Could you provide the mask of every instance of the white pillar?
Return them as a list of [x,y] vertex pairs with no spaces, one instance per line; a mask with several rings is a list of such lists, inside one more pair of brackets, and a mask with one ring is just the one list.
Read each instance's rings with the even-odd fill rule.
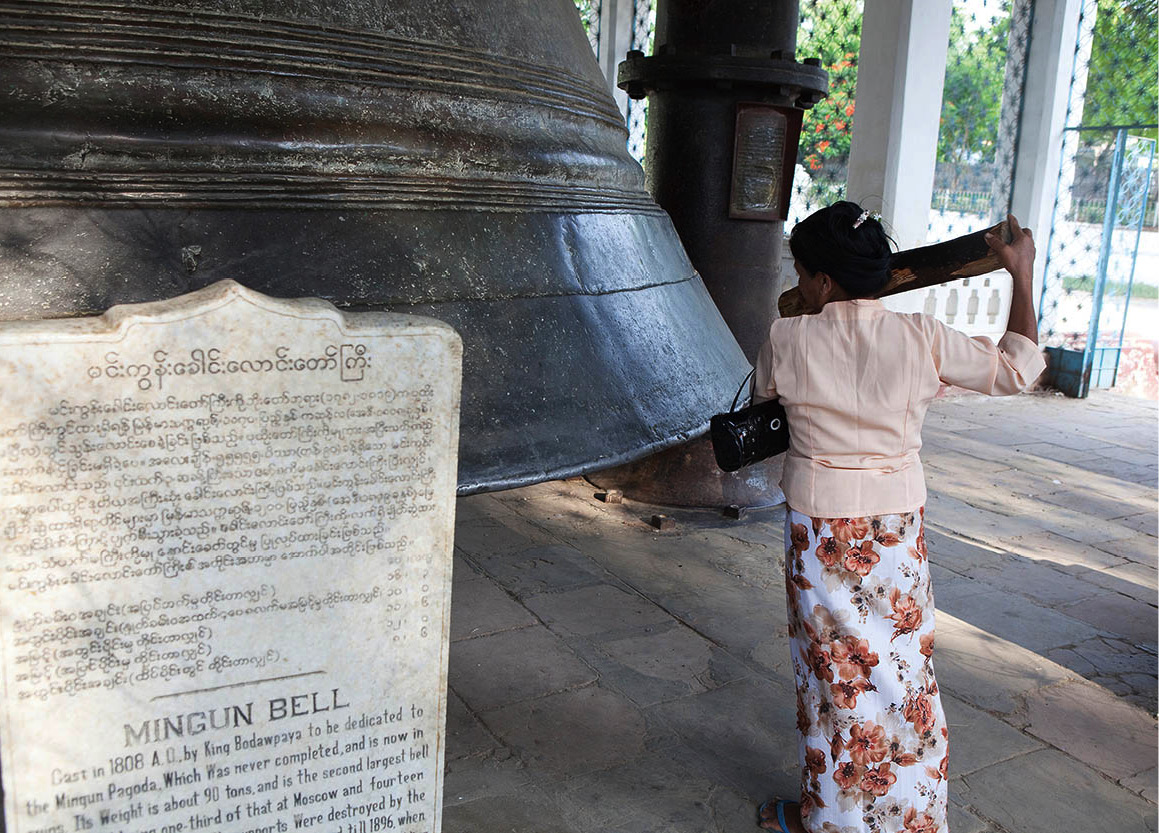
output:
[[951,15],[951,0],[865,0],[855,101],[856,107],[847,179],[847,198],[881,211],[887,227],[901,250],[925,245],[933,183]]
[[1036,0],[1023,101],[1023,113],[1011,200],[1013,214],[1033,232],[1037,246],[1034,298],[1039,299],[1052,215],[1057,193],[1068,98],[1083,0]]
[[634,24],[633,5],[632,0],[602,0],[601,6],[599,64],[615,100],[623,116],[627,117],[629,99],[624,91],[620,90],[616,85],[618,64],[623,61],[631,45]]

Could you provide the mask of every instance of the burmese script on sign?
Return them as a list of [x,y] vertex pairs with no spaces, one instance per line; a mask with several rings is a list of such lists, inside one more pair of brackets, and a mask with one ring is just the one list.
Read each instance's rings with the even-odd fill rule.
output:
[[115,308],[99,319],[0,324],[0,613],[4,698],[0,734],[7,829],[13,833],[244,831],[353,833],[439,831],[451,549],[456,471],[460,342],[452,330],[436,321],[383,314],[344,314],[322,301],[279,301],[224,282],[173,301]]

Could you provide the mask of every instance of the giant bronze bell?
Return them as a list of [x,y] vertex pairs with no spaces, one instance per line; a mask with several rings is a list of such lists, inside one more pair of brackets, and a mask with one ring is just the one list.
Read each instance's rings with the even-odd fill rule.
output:
[[228,277],[273,296],[319,296],[345,308],[394,310],[433,316],[455,325],[465,342],[460,493],[505,488],[623,462],[698,434],[747,370],[746,361],[681,247],[669,218],[644,191],[641,170],[626,153],[623,124],[569,0],[357,0],[343,4],[305,0],[164,0],[148,3],[37,0],[0,5],[0,319],[90,316],[114,304],[165,299]]

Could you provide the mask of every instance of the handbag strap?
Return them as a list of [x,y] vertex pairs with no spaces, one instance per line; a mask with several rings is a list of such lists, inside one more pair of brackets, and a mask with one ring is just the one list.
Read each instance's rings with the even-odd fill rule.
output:
[[741,386],[739,388],[730,408],[730,413],[734,412],[741,393],[749,379],[753,378],[753,385],[755,391],[755,380],[754,376],[755,372],[755,368],[749,372],[749,373],[742,382]]

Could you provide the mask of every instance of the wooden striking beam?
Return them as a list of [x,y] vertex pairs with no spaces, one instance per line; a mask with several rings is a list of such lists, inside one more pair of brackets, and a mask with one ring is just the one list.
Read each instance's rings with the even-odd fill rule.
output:
[[[995,226],[933,245],[897,252],[891,257],[890,266],[891,277],[883,289],[874,296],[879,298],[915,289],[924,288],[964,278],[985,274],[1001,268],[1001,264],[984,239],[986,233],[993,231],[1008,242],[1012,239],[1005,220]],[[778,305],[781,318],[809,313],[798,289],[794,287],[781,294]]]

